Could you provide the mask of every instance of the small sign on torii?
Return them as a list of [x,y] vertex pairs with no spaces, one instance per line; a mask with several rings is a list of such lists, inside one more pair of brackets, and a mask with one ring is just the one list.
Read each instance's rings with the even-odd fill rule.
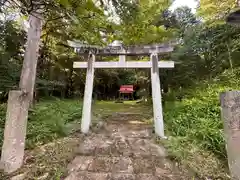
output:
[[[110,45],[103,48],[99,46],[90,45],[84,44],[77,42],[72,41],[68,41],[69,46],[73,47],[79,55],[84,55],[89,54],[89,58],[87,62],[74,62],[74,68],[87,68],[85,89],[84,96],[83,108],[82,112],[81,131],[84,133],[88,133],[90,128],[91,120],[91,113],[92,97],[94,76],[94,72],[95,68],[151,68],[151,72],[152,94],[153,103],[154,125],[156,134],[162,138],[165,138],[164,133],[164,129],[162,107],[162,103],[160,83],[159,72],[159,68],[174,68],[174,61],[158,61],[158,54],[165,54],[173,51],[173,47],[172,44],[159,44],[140,46],[130,46],[124,47],[120,41],[115,41]],[[114,61],[104,62],[95,62],[96,55],[105,56],[119,56],[119,61],[115,62]],[[146,56],[150,56],[150,61],[126,61],[126,56],[134,56],[132,55],[139,56],[137,55]]]

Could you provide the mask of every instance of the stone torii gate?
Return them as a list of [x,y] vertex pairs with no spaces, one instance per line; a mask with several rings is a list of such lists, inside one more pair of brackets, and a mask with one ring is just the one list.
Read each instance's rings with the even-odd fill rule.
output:
[[[85,45],[73,41],[69,41],[69,46],[73,47],[79,55],[84,55],[89,54],[88,62],[74,62],[73,68],[87,68],[86,79],[83,107],[82,113],[81,130],[84,133],[88,133],[91,122],[91,111],[93,86],[94,76],[94,72],[95,68],[151,68],[152,97],[153,103],[154,125],[156,134],[162,138],[165,138],[164,133],[164,129],[162,107],[162,103],[160,83],[159,72],[159,68],[174,68],[174,61],[158,61],[158,54],[165,54],[173,51],[173,46],[170,44],[160,44],[141,46],[131,46],[125,47],[118,41],[114,41],[114,43],[104,48],[101,48],[97,46]],[[97,55],[102,56],[119,56],[119,61],[99,62],[95,61]],[[126,56],[150,56],[150,61],[126,61]]]

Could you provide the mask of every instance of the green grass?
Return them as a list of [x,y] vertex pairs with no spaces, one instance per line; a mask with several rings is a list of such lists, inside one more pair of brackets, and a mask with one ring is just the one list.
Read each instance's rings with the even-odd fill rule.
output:
[[225,148],[223,126],[223,122],[221,119],[219,94],[222,92],[234,89],[240,89],[240,80],[239,76],[240,74],[237,68],[234,73],[227,71],[211,81],[200,83],[193,89],[187,89],[183,90],[184,98],[182,102],[166,102],[164,113],[165,123],[167,134],[170,137],[169,140],[164,142],[172,157],[179,160],[194,170],[199,176],[206,177],[212,177],[215,179],[221,177],[221,179],[228,179],[227,162],[227,156]]
[[[68,100],[52,99],[50,100],[43,100],[38,103],[33,109],[30,109],[29,114],[27,132],[27,136],[26,147],[27,149],[47,143],[59,138],[64,137],[68,135],[75,130],[79,130],[80,126],[82,110],[82,101],[78,100]],[[138,106],[134,101],[124,102],[124,104],[111,102],[112,101],[98,101],[94,102],[93,109],[93,121],[97,121],[101,119],[102,116],[106,116],[116,112],[123,112],[136,111],[136,107],[135,109],[134,106]],[[0,146],[2,146],[4,127],[5,123],[6,111],[6,104],[0,104]],[[137,109],[137,110],[141,112],[141,109]]]
[[139,104],[135,102],[137,101],[125,101],[122,103],[116,103],[112,101],[97,101],[93,106],[93,114],[96,116],[100,115],[101,116],[111,115],[113,113],[119,112],[124,113],[122,112],[135,113],[140,113],[149,109],[149,106],[143,104]]
[[[183,90],[184,98],[182,102],[166,102],[164,109],[164,117],[167,136],[170,138],[166,141],[162,141],[165,145],[169,152],[170,157],[179,161],[184,165],[193,170],[199,177],[210,177],[213,179],[228,179],[227,162],[224,138],[223,133],[223,124],[220,115],[219,93],[228,90],[240,88],[240,71],[237,69],[233,74],[227,71],[211,81],[198,84],[195,88]],[[72,132],[73,128],[80,128],[80,122],[82,110],[82,102],[75,100],[56,100],[45,100],[37,104],[35,108],[30,111],[28,123],[27,138],[27,148],[39,147],[43,144],[48,143],[57,139],[68,135]],[[152,115],[151,107],[133,102],[118,103],[102,101],[96,101],[93,107],[93,120],[97,121],[103,117],[116,112],[123,112],[142,113],[145,115]],[[4,128],[6,105],[2,104],[0,107],[0,143],[2,143],[2,136]],[[57,167],[57,174],[59,169]]]
[[[71,133],[75,130],[79,130],[82,110],[82,102],[75,100],[65,100],[54,99],[50,100],[44,100],[36,105],[30,112],[28,123],[27,142],[27,147],[29,150],[25,151],[26,161],[21,169],[10,176],[0,172],[0,179],[6,179],[6,180],[15,175],[26,173],[25,180],[35,179],[47,176],[47,179],[52,180],[59,180],[63,178],[67,170],[66,168],[68,164],[76,155],[76,148],[78,148],[82,138],[84,137],[79,133]],[[149,109],[147,106],[143,106],[132,102],[116,103],[108,101],[96,101],[93,106],[93,117],[92,121],[97,121],[103,119],[102,117],[118,112],[122,112],[141,113]],[[6,105],[1,105],[0,118],[2,123],[0,128],[3,132],[5,116]]]
[[[68,100],[52,99],[50,100],[44,100],[40,102],[32,109],[30,109],[29,114],[27,130],[26,147],[27,150],[25,154],[30,159],[26,162],[24,167],[19,171],[21,172],[28,172],[27,179],[36,179],[36,177],[39,177],[47,173],[52,180],[59,179],[56,177],[62,176],[66,171],[61,169],[67,166],[68,163],[74,155],[74,148],[78,146],[79,138],[73,138],[61,139],[64,137],[70,135],[74,129],[81,127],[75,125],[80,123],[82,111],[82,102],[77,100]],[[5,121],[6,108],[6,104],[1,104],[0,107],[0,146],[2,146],[3,136]],[[10,179],[8,176],[0,173],[0,179]],[[18,174],[19,172],[15,172]]]
[[[46,100],[39,103],[32,109],[29,112],[28,124],[27,129],[27,135],[26,148],[32,148],[38,145],[44,144],[60,137],[63,137],[67,135],[72,131],[69,125],[75,121],[80,120],[82,111],[82,102],[75,100],[62,100],[56,99],[54,100]],[[0,147],[2,144],[3,136],[5,121],[6,108],[6,104],[1,104],[0,107]]]
[[82,111],[82,102],[77,100],[64,100],[54,99],[56,100],[43,101],[36,105],[32,111],[30,111],[28,122],[27,139],[27,147],[31,147],[49,142],[60,137],[63,137],[71,133],[72,128],[69,125],[75,121],[80,122]]

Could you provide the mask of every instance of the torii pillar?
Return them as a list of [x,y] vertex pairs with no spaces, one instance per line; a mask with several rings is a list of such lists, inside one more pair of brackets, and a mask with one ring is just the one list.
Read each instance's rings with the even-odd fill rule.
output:
[[87,63],[88,63],[87,67],[85,87],[84,97],[82,114],[81,129],[82,133],[88,133],[89,131],[91,121],[92,97],[93,90],[94,74],[94,64],[96,56],[93,54],[89,54],[89,59]]
[[[82,116],[81,131],[88,134],[91,122],[92,94],[93,90],[94,70],[96,68],[151,68],[151,74],[152,94],[153,104],[154,124],[155,132],[160,138],[165,138],[164,134],[164,130],[162,102],[160,82],[159,73],[159,68],[174,68],[174,61],[158,61],[158,55],[163,53],[172,52],[173,50],[173,46],[166,46],[159,44],[161,45],[150,45],[138,47],[131,47],[126,50],[114,50],[114,52],[109,51],[109,49],[101,49],[95,54],[108,56],[110,55],[119,56],[119,61],[99,62],[95,62],[96,55],[91,52],[88,62],[74,62],[74,68],[87,68],[85,89],[83,107]],[[126,55],[145,55],[150,56],[150,61],[126,61]],[[84,55],[86,52],[81,47],[78,53]],[[76,49],[78,45],[74,45]]]
[[151,72],[152,93],[153,110],[154,120],[155,133],[162,138],[165,138],[164,133],[163,112],[162,105],[162,100],[161,91],[159,74],[158,59],[158,54],[156,53],[152,53],[150,56],[151,61],[152,65]]

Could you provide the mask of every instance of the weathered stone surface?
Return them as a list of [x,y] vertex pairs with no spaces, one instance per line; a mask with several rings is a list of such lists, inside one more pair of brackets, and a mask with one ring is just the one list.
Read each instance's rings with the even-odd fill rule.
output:
[[228,159],[229,169],[231,173],[232,179],[240,179],[240,173],[239,169],[240,165],[240,153],[239,155],[240,149],[240,91],[231,91],[223,93],[220,95],[222,114],[222,119],[224,123],[224,130],[226,142],[226,147],[228,155]]
[[137,158],[139,159],[135,159],[134,162],[134,172],[138,174],[139,173],[154,173],[155,169],[154,165],[151,160],[142,158]]
[[151,141],[151,134],[147,126],[141,123],[142,122],[133,124],[129,123],[125,116],[119,118],[119,123],[117,120],[117,115],[115,121],[107,121],[105,128],[101,132],[100,134],[93,133],[89,136],[86,136],[79,148],[79,155],[68,165],[69,175],[65,180],[160,180],[158,179],[165,180],[169,179],[174,180],[179,180],[179,176],[177,176],[170,171],[169,170],[169,166],[166,166],[166,154],[164,148],[159,145],[156,145],[152,139]]
[[25,179],[27,174],[25,173],[21,174],[15,176],[10,179],[12,180],[24,180]]
[[110,149],[109,150],[110,147],[114,142],[110,140],[109,139],[107,136],[103,135],[98,135],[100,136],[92,136],[88,138],[85,139],[83,143],[81,143],[77,152],[80,154],[85,155],[94,154],[96,150],[99,151],[107,151],[105,152],[109,153]]
[[29,101],[27,97],[23,95],[23,91],[11,91],[10,90],[9,95],[6,120],[5,125],[4,136],[4,140],[2,148],[1,161],[1,168],[7,173],[11,173],[15,171],[21,167],[23,163],[24,155],[25,140],[27,124],[28,109],[29,105]]
[[111,172],[112,168],[112,163],[113,165],[114,158],[107,157],[103,156],[104,157],[96,157],[92,163],[90,165],[88,169],[89,171],[98,172]]
[[112,172],[117,173],[133,173],[133,164],[131,159],[127,157],[121,157],[117,159],[116,158],[115,164],[113,164]]
[[75,172],[71,174],[66,178],[64,179],[67,180],[109,180],[110,176],[109,174],[105,173],[99,173],[83,172]]
[[127,137],[125,137],[121,135],[117,138],[115,138],[115,140],[114,145],[116,149],[118,152],[118,153],[123,154],[126,150],[131,151],[131,147],[128,142],[126,138]]
[[85,142],[85,143],[80,145],[77,151],[78,154],[85,155],[89,155],[94,154],[95,150],[95,148],[96,148],[94,144],[88,142],[89,140],[83,142]]
[[128,140],[135,157],[151,157],[151,154],[149,142],[148,141],[150,140],[143,139],[133,138],[129,138]]
[[[15,171],[21,167],[23,163],[24,157],[25,139],[27,126],[28,112],[29,106],[33,99],[34,88],[36,75],[39,46],[41,39],[41,33],[43,21],[42,12],[42,8],[33,8],[29,16],[29,26],[27,36],[28,36],[24,55],[24,59],[22,69],[19,85],[20,91],[10,91],[9,95],[6,119],[5,125],[3,145],[2,147],[1,162],[3,169],[6,173],[11,173]],[[39,5],[38,1],[32,1],[34,7]]]
[[156,168],[155,175],[160,178],[167,177],[168,177],[172,176],[171,172],[169,170],[160,168]]
[[134,174],[119,173],[115,174],[112,174],[111,179],[109,180],[135,180],[136,179]]
[[37,176],[37,180],[48,180],[49,178],[49,173],[47,172],[48,173],[44,173],[42,176],[38,177]]
[[102,157],[96,157],[89,166],[88,170],[90,171],[97,172],[110,172],[121,173],[119,172],[132,173],[133,171],[132,162],[130,158],[120,157],[110,157],[104,156]]
[[166,157],[167,155],[167,153],[163,147],[155,144],[152,142],[149,143],[151,154],[153,156],[162,157]]
[[69,173],[75,171],[84,171],[88,170],[89,166],[93,163],[94,159],[94,157],[90,156],[78,156],[71,162],[72,163],[68,165],[68,171]]
[[139,174],[136,176],[136,180],[160,180],[158,178],[151,174]]
[[[116,138],[118,137],[125,136],[123,137],[136,138],[150,138],[152,134],[150,133],[152,132],[147,129],[141,130],[133,130],[129,131],[129,128],[125,127],[116,127],[112,126],[114,127],[112,132],[112,136]],[[117,126],[116,124],[115,126]]]

